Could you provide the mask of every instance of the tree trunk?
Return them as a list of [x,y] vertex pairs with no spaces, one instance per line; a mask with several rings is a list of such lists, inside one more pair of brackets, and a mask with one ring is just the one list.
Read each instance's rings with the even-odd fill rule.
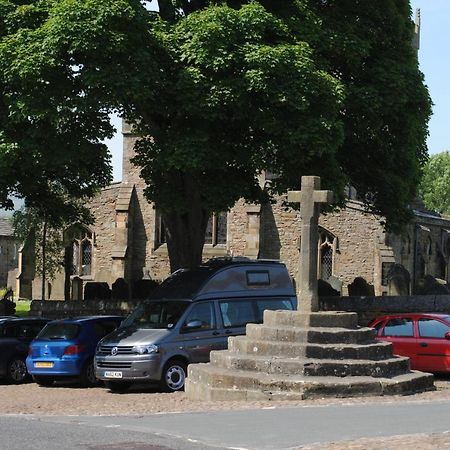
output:
[[45,294],[46,288],[45,290],[46,276],[46,251],[47,229],[47,222],[45,218],[44,220],[43,228],[42,243],[42,282],[41,299],[45,301]]
[[170,263],[171,273],[180,268],[189,268],[197,266],[201,264],[206,229],[209,217],[209,212],[201,206],[200,195],[194,176],[187,174],[181,174],[180,180],[183,186],[183,192],[187,199],[186,204],[190,205],[188,212],[176,212],[162,213],[162,218],[166,228],[166,237]]
[[70,270],[72,259],[72,248],[68,246],[66,246],[64,252],[64,300],[67,301],[71,300],[71,294],[70,277],[71,273]]

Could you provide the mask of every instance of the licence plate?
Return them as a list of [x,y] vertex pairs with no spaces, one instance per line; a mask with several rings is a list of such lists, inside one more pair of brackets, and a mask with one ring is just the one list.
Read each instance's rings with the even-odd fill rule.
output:
[[107,378],[122,378],[122,372],[118,371],[105,371],[104,373],[104,377]]
[[36,368],[53,368],[53,362],[36,362],[35,365]]

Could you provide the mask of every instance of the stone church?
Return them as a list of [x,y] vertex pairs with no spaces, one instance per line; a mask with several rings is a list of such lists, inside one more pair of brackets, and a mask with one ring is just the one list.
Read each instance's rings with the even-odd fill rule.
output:
[[[93,298],[86,290],[89,285],[101,283],[108,291],[118,279],[125,288],[121,295],[131,297],[136,296],[134,288],[145,279],[159,281],[169,275],[168,255],[163,226],[157,209],[145,199],[143,194],[144,184],[139,175],[139,169],[130,163],[136,138],[125,123],[123,129],[123,181],[106,187],[89,205],[96,222],[91,226],[80,226],[66,231],[65,269],[46,284],[48,299],[74,299]],[[414,219],[402,236],[385,233],[378,217],[365,213],[362,204],[350,188],[346,207],[337,212],[320,216],[320,238],[318,248],[318,276],[341,294],[384,295],[390,293],[388,284],[394,268],[401,268],[402,293],[417,292],[426,274],[448,282],[449,278],[450,240],[450,219],[416,208]],[[299,258],[299,215],[297,211],[286,209],[283,205],[283,197],[274,204],[264,205],[252,205],[239,202],[228,212],[211,216],[204,249],[204,258],[235,256],[266,259],[276,259],[285,262],[292,276],[295,277]],[[31,266],[22,263],[27,259],[22,257],[16,275],[16,296],[39,299],[42,282],[36,277]]]
[[[95,220],[92,226],[77,225],[63,232],[67,245],[64,255],[64,269],[52,280],[48,281],[46,289],[48,299],[79,299],[110,295],[115,286],[120,286],[119,297],[137,297],[137,286],[153,281],[159,281],[169,275],[168,255],[163,224],[157,209],[146,201],[143,194],[144,184],[139,175],[139,169],[130,163],[136,138],[128,125],[123,123],[123,165],[122,182],[109,185],[91,202],[90,207]],[[449,280],[450,238],[450,218],[428,212],[419,206],[414,211],[414,218],[402,236],[385,233],[378,217],[364,212],[363,204],[358,200],[355,192],[349,189],[346,207],[338,212],[322,215],[320,219],[320,238],[318,246],[318,276],[328,293],[336,291],[342,295],[381,295],[420,292],[428,275],[440,280],[441,286]],[[276,259],[285,262],[292,276],[295,277],[299,258],[299,213],[283,206],[284,197],[280,197],[274,205],[252,205],[239,202],[228,212],[211,216],[207,231],[203,255],[205,260],[215,257],[240,256],[265,259]],[[14,280],[16,297],[39,298],[42,283],[35,275],[29,256],[23,250],[19,257],[19,266],[9,278]],[[414,46],[418,51],[420,34],[420,12],[417,10]],[[103,292],[94,294],[88,288],[94,284],[103,286]],[[261,179],[261,184],[270,180]]]

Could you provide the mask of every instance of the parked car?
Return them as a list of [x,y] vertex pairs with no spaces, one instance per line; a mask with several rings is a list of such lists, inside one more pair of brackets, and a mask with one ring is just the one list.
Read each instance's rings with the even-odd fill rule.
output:
[[30,343],[42,329],[49,320],[41,318],[27,318],[7,317],[3,316],[0,320],[0,377],[5,378],[8,382],[16,384],[25,382],[29,377],[26,366],[25,361],[28,351],[28,347]]
[[393,346],[393,354],[410,357],[411,369],[435,373],[450,373],[450,315],[440,314],[405,314],[379,316],[368,325],[376,329],[376,338],[383,341],[391,342]]
[[174,273],[155,290],[150,299],[142,303],[123,322],[120,328],[102,340],[97,349],[95,360],[96,377],[104,381],[111,391],[124,391],[133,383],[158,382],[164,391],[177,391],[184,388],[188,363],[209,362],[211,350],[222,350],[227,348],[229,336],[244,335],[247,323],[262,323],[263,311],[267,309],[292,310],[296,308],[297,300],[292,283],[285,265],[277,261],[227,260],[212,261],[195,269],[183,269]]
[[35,382],[43,386],[50,386],[55,381],[74,377],[84,386],[92,386],[98,382],[95,376],[93,361],[96,346],[99,340],[116,329],[124,318],[117,316],[90,316],[52,321],[47,324],[29,346],[29,352],[26,361],[27,367]]

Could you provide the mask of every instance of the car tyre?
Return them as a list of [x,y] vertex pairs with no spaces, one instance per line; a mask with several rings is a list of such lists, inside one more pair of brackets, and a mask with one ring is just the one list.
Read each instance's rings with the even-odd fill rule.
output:
[[33,375],[32,377],[35,382],[40,386],[47,387],[52,386],[54,381],[54,378],[47,376],[43,376]]
[[95,373],[95,369],[93,359],[89,359],[85,364],[81,372],[80,377],[80,382],[83,387],[91,387],[99,384],[99,380],[96,378]]
[[187,364],[181,360],[175,359],[168,361],[164,367],[160,383],[161,389],[167,392],[174,392],[184,390],[185,382],[187,375]]
[[125,382],[105,381],[105,385],[111,392],[116,393],[124,393],[131,385],[131,383]]
[[14,357],[8,362],[7,371],[7,381],[12,384],[20,384],[26,382],[28,377],[28,373],[25,362],[22,358],[18,357]]

